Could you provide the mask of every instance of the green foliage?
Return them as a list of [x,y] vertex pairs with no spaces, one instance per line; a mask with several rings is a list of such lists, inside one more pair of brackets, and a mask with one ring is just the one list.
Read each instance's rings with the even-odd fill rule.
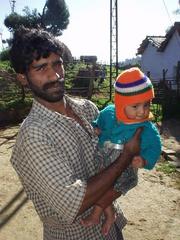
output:
[[9,49],[4,49],[6,50],[2,50],[0,53],[0,61],[9,61],[10,58],[9,53]]
[[57,36],[61,35],[62,34],[62,30],[66,29],[68,24],[69,24],[69,11],[64,0],[47,0],[43,9],[42,14],[40,14],[37,10],[37,9],[30,10],[28,6],[26,6],[23,10],[24,15],[21,15],[17,13],[13,13],[7,16],[4,21],[5,26],[9,29],[10,32],[13,32],[21,26],[21,25],[25,27],[31,28],[35,28],[40,27],[48,31]]
[[14,104],[16,105],[16,101],[19,101],[21,98],[22,100],[21,93],[21,89],[19,85],[17,84],[14,71],[13,70],[10,65],[10,62],[8,61],[0,61],[0,110],[2,110],[9,109],[12,104],[12,102],[15,102]]
[[[16,82],[7,81],[7,78],[2,78],[1,76],[0,81],[0,93],[1,99],[0,109],[3,109],[8,108],[14,104],[18,103],[22,98],[22,94],[21,89],[17,84]],[[110,101],[109,73],[110,75],[109,66],[106,66],[106,78],[102,84],[98,85],[99,78],[97,81],[94,81],[94,91],[91,99],[97,106],[100,110],[104,108],[106,106],[113,103],[114,95],[114,89],[112,85],[112,97]],[[67,64],[65,69],[66,73],[65,80],[66,78],[66,82],[65,82],[67,91],[69,94],[68,90],[72,89],[74,85],[74,79],[77,78],[79,71],[87,69],[87,64],[86,64],[82,62],[78,61],[76,62]],[[158,104],[152,104],[151,109],[155,117],[155,122],[160,122],[162,119],[162,106]],[[13,71],[8,61],[0,61],[0,70],[6,70],[10,72],[12,72]],[[29,99],[32,101],[32,97],[31,94],[26,92],[26,100]],[[89,65],[88,67],[93,67]],[[13,104],[11,103],[14,102]]]
[[151,112],[153,113],[154,117],[154,122],[161,122],[163,117],[162,112],[162,105],[158,104],[152,104],[151,107]]
[[77,75],[79,71],[79,69],[84,68],[84,64],[81,62],[76,64],[72,63],[67,64],[66,68],[65,69],[66,75],[65,79],[66,77],[66,83],[65,81],[66,87],[66,89],[69,89],[73,87],[73,81]]
[[113,102],[106,98],[101,97],[101,98],[96,97],[98,96],[93,95],[91,100],[95,103],[99,110],[101,110],[108,105],[113,103]]
[[156,170],[159,171],[160,171],[164,173],[169,175],[170,174],[176,172],[176,167],[172,164],[168,162],[163,162],[159,163],[156,167]]
[[0,70],[6,71],[10,73],[14,73],[14,71],[12,67],[11,66],[9,61],[0,61]]
[[47,0],[43,11],[42,17],[42,21],[45,26],[46,26],[46,30],[57,36],[62,35],[62,30],[66,29],[69,23],[69,15],[70,17],[69,11],[64,0]]
[[[177,15],[180,15],[180,8],[176,9],[173,13]],[[180,5],[180,2],[179,3]]]
[[17,110],[19,109],[23,109],[27,107],[29,107],[30,108],[32,104],[32,98],[27,98],[23,101],[19,99],[12,100],[8,102],[2,101],[0,101],[0,110],[3,111],[17,109]]
[[38,14],[36,9],[33,10],[31,14],[30,11],[31,10],[27,10],[28,8],[27,6],[25,11],[25,8],[24,11],[26,15],[22,15],[15,13],[13,13],[6,17],[4,21],[5,26],[9,29],[10,32],[13,32],[21,26],[21,25],[25,27],[32,28],[37,28],[41,21],[40,16]]

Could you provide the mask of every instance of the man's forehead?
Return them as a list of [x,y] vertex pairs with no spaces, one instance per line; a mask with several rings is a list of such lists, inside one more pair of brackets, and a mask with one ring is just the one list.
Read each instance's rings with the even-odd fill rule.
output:
[[51,53],[50,55],[46,57],[42,57],[38,59],[39,60],[34,59],[31,65],[32,65],[32,66],[37,64],[52,63],[57,61],[61,61],[63,64],[63,61],[61,57],[62,56],[57,55],[59,54]]

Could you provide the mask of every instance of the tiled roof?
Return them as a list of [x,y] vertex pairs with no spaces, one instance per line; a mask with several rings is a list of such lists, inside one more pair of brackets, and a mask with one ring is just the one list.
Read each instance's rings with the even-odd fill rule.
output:
[[150,43],[157,48],[159,48],[162,43],[165,39],[165,37],[163,36],[147,36],[142,42],[139,48],[138,49],[138,54],[142,54],[145,50],[149,43]]
[[169,41],[175,32],[176,30],[177,32],[180,37],[180,22],[175,22],[174,27],[173,25],[167,33],[165,37],[166,38],[165,41],[164,40],[158,50],[159,51],[164,51],[164,50],[168,44]]
[[150,42],[155,48],[156,46],[157,50],[158,51],[164,51],[169,41],[173,35],[176,30],[180,36],[180,22],[176,22],[175,21],[174,26],[172,26],[165,36],[146,36],[146,37],[142,42],[137,50],[137,55],[139,54],[143,54],[143,53]]

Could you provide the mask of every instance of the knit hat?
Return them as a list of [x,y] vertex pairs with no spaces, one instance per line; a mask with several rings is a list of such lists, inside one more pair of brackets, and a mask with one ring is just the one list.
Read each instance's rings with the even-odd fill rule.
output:
[[[129,69],[124,71],[118,76],[114,85],[115,89],[115,98],[114,100],[116,112],[116,117],[118,121],[121,121],[125,123],[133,123],[136,121],[132,119],[128,119],[124,111],[124,107],[128,105],[139,103],[146,101],[148,101],[154,98],[154,93],[153,86],[150,80],[139,68],[135,67]],[[143,121],[152,119],[153,116],[151,112],[147,118],[142,120]]]

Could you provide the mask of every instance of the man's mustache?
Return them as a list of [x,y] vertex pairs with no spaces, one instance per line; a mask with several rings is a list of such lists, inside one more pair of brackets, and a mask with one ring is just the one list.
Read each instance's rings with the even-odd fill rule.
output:
[[43,90],[46,90],[52,87],[57,84],[61,84],[64,83],[64,78],[59,78],[55,81],[51,81],[45,84],[44,83]]

